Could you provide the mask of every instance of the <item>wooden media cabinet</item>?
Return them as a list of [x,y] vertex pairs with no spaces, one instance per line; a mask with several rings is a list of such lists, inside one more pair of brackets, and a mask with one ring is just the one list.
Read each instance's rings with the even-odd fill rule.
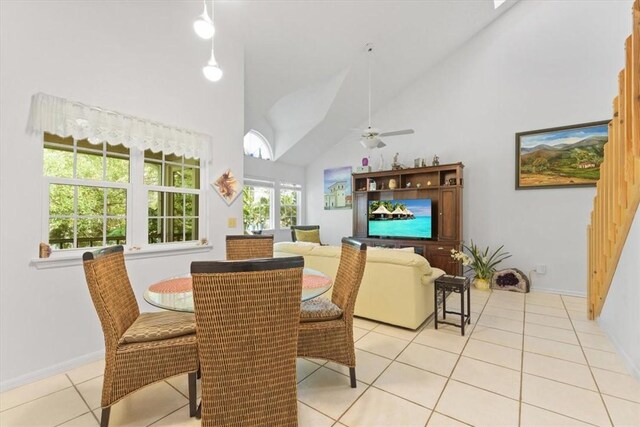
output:
[[[460,275],[462,271],[460,263],[454,261],[451,257],[451,249],[460,250],[462,241],[462,228],[463,164],[461,163],[434,166],[352,174],[353,206],[353,237],[371,246],[389,247],[394,248],[413,247],[415,252],[425,257],[433,267],[437,267],[452,275]],[[431,199],[432,207],[432,237],[428,239],[390,238],[371,238],[368,233],[368,207],[370,201],[412,200],[410,199]]]

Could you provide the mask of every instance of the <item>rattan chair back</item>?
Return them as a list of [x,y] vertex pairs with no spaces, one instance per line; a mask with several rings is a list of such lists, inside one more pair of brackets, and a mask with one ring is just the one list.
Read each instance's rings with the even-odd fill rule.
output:
[[274,235],[226,235],[226,260],[243,260],[259,258],[273,258],[273,249]]
[[[116,246],[82,254],[87,284],[104,333],[105,345],[105,368],[103,378],[101,404],[102,410],[100,423],[102,427],[108,426],[111,406],[122,398],[149,384],[180,374],[188,374],[189,390],[189,412],[192,417],[196,415],[196,373],[198,369],[197,343],[195,334],[133,343],[122,342],[121,338],[140,316],[139,308],[125,267],[123,246]],[[150,319],[153,314],[145,318]]]
[[358,292],[366,264],[366,245],[353,239],[343,238],[340,261],[336,276],[332,290],[332,302],[342,309],[345,316],[352,317]]
[[124,260],[123,247],[119,245],[92,252],[86,252],[83,256],[83,262],[87,284],[95,307],[103,329],[107,351],[116,347],[118,340],[137,318],[140,314],[138,305],[129,279]]
[[191,268],[199,354],[201,362],[202,406],[202,426],[297,426],[296,361],[303,265],[303,257],[293,257],[230,262],[221,261],[193,262]]

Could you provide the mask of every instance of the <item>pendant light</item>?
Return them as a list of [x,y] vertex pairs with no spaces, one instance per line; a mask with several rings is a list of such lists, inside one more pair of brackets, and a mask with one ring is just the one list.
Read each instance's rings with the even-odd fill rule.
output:
[[219,67],[215,58],[213,44],[213,38],[212,40],[211,56],[206,66],[202,70],[205,77],[212,82],[216,82],[220,80],[223,74],[222,70]]
[[[194,30],[198,36],[204,39],[211,39],[215,33],[215,29],[212,18],[210,18],[207,9],[206,0],[203,0],[204,10],[202,14],[197,17],[193,24]],[[213,14],[213,6],[212,8],[212,16]]]

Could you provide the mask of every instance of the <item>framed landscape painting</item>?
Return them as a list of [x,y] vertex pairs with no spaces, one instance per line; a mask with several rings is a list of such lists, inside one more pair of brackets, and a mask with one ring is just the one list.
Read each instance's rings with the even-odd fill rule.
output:
[[324,210],[345,209],[352,209],[352,199],[351,178],[352,168],[349,166],[323,170],[324,172]]
[[586,186],[595,186],[600,176],[600,168],[604,155],[604,146],[608,139],[608,121],[602,121],[576,125],[516,133],[516,189],[526,189]]

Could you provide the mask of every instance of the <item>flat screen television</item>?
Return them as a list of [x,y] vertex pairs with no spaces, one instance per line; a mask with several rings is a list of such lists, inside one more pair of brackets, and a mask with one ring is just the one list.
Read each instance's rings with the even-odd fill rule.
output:
[[368,210],[368,237],[382,237],[405,238],[428,239],[432,238],[432,203],[431,199],[398,199],[386,201],[369,201]]

